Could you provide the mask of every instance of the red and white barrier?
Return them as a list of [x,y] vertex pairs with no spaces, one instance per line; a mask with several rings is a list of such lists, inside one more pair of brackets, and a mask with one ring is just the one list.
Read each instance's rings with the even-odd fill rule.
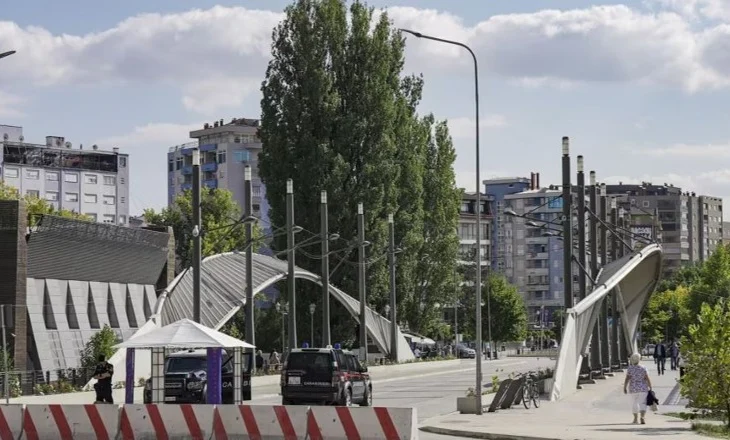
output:
[[98,405],[94,404],[82,405],[52,405],[27,405],[24,414],[23,428],[24,438],[28,440],[36,440],[56,438],[63,440],[92,439],[109,440],[115,439],[119,425],[119,407],[115,405]]
[[243,439],[253,439],[258,440],[263,439],[272,440],[276,439],[291,440],[305,439],[307,432],[307,419],[309,408],[305,406],[223,405],[217,406],[214,418],[214,440]]
[[180,438],[199,440],[207,440],[211,437],[215,409],[214,405],[197,404],[163,405],[147,404],[145,405],[124,405],[121,413],[120,427],[121,439],[126,440],[164,440]]
[[379,407],[369,408],[347,407],[311,407],[308,420],[308,435],[310,440],[348,440],[352,439],[369,440],[414,440],[418,438],[416,409],[412,408],[389,408]]
[[18,439],[22,432],[23,416],[24,412],[23,405],[19,404],[12,405],[0,405],[0,440],[11,440]]

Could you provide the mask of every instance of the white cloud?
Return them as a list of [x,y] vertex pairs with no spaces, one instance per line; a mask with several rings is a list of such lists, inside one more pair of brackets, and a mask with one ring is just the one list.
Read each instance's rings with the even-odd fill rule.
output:
[[694,20],[704,19],[717,20],[726,20],[730,19],[730,3],[726,0],[651,0],[647,2],[650,5],[657,5],[664,8],[676,11],[684,16]]
[[25,99],[19,96],[0,90],[0,118],[19,118],[25,116],[24,112],[21,109]]
[[725,144],[706,144],[702,145],[678,144],[663,148],[641,149],[636,149],[632,150],[634,154],[656,157],[702,158],[711,158],[730,157],[730,143]]
[[[453,138],[475,138],[475,118],[460,117],[451,119],[448,120],[449,131]],[[495,114],[480,118],[480,131],[486,129],[503,127],[507,125],[507,119],[502,115]]]

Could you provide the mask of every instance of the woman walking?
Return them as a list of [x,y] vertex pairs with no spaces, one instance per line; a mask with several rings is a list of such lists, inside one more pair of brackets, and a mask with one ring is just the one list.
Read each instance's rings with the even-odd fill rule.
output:
[[624,387],[624,393],[631,396],[632,402],[633,424],[639,423],[639,414],[641,424],[645,424],[645,417],[647,406],[647,395],[652,387],[646,368],[640,365],[641,355],[637,353],[633,353],[630,358],[630,364],[627,369]]

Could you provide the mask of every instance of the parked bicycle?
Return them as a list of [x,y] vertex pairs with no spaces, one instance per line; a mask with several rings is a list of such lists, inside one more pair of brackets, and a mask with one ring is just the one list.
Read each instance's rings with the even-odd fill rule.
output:
[[540,402],[540,393],[537,381],[537,374],[531,370],[530,372],[521,374],[518,376],[525,377],[524,382],[521,389],[522,401],[526,409],[530,409],[531,405],[534,404],[535,408],[539,408]]

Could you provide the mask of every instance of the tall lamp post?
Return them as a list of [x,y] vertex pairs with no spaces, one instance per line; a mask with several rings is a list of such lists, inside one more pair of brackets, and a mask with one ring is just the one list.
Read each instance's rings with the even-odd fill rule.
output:
[[11,50],[6,52],[0,53],[0,59],[4,58],[11,55],[15,54],[16,52],[15,50]]
[[280,302],[275,305],[277,312],[281,313],[282,317],[281,327],[282,357],[286,350],[285,327],[286,329],[286,317],[288,313],[288,304],[284,303],[283,306]]
[[[481,196],[480,157],[479,90],[478,75],[478,61],[472,49],[468,46],[460,42],[438,38],[410,30],[404,29],[400,30],[416,37],[453,45],[466,49],[472,57],[474,66],[475,104],[475,133],[476,137],[475,150],[476,185],[476,205],[477,209],[476,222],[476,244],[477,250],[475,260],[477,269],[475,279],[476,300],[475,304],[481,304]],[[476,384],[475,389],[477,409],[476,410],[478,415],[483,414],[482,401],[482,356],[478,355],[476,361]],[[476,346],[482,351],[482,324],[481,307],[476,307]],[[491,320],[490,315],[486,319]]]
[[314,314],[316,309],[316,305],[312,302],[309,306],[310,318],[310,343],[313,348],[315,346],[314,337]]
[[201,192],[200,169],[200,152],[197,148],[192,151],[192,191],[193,241],[193,309],[194,321],[201,324],[201,255],[202,251],[201,244],[201,234],[202,230],[201,219]]

